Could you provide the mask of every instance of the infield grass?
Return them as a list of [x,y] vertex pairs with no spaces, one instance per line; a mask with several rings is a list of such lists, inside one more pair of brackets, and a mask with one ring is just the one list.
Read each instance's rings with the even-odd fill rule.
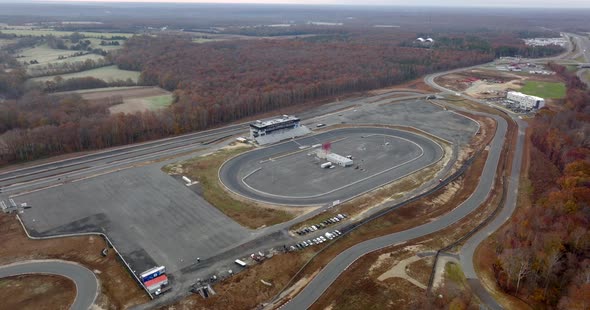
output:
[[182,174],[193,180],[197,180],[202,190],[202,196],[212,205],[241,225],[253,229],[269,226],[287,221],[293,219],[294,215],[282,210],[266,208],[250,202],[246,202],[235,199],[225,191],[220,183],[218,176],[218,171],[222,164],[230,158],[246,151],[251,147],[244,146],[230,149],[220,150],[212,154],[205,157],[199,157],[180,163],[166,166],[162,169],[169,173],[175,173],[176,169],[181,168]]

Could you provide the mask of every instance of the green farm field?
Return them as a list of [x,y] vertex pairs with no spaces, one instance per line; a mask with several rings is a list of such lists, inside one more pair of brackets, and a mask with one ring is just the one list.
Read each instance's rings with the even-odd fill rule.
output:
[[155,110],[167,107],[173,102],[173,98],[172,94],[167,94],[165,95],[157,96],[145,98],[147,101],[149,105],[151,110]]
[[[90,54],[79,56],[74,57],[70,57],[79,51],[54,49],[49,47],[46,43],[38,46],[31,48],[24,49],[17,53],[19,62],[29,62],[34,59],[40,63],[37,65],[30,65],[32,67],[50,64],[68,63],[77,62],[82,62],[88,59],[98,60],[103,58],[103,56],[95,54]],[[61,59],[57,59],[61,56],[62,57],[69,57],[70,58]]]
[[561,82],[551,82],[531,81],[529,80],[525,82],[525,85],[519,90],[523,93],[544,98],[559,99],[565,97],[566,89],[565,84]]
[[[64,80],[74,78],[88,77],[92,77],[106,81],[106,82],[118,80],[125,80],[130,79],[135,82],[137,82],[139,78],[140,72],[136,71],[131,71],[118,69],[116,65],[111,65],[113,66],[108,66],[90,70],[74,73],[60,75]],[[30,82],[44,82],[52,79],[57,76],[44,76],[46,77],[41,77],[29,79]]]

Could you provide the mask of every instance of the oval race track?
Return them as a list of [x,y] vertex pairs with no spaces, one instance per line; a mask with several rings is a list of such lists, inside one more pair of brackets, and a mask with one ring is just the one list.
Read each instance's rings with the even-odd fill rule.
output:
[[92,271],[78,264],[64,261],[54,260],[45,260],[41,261],[29,261],[22,263],[18,263],[2,266],[0,266],[0,278],[28,274],[46,274],[62,276],[68,278],[73,281],[76,287],[76,297],[70,309],[77,310],[87,310],[93,305],[98,293],[98,280]]
[[[330,203],[337,200],[343,201],[375,189],[423,168],[438,161],[444,154],[440,145],[427,137],[411,132],[396,129],[372,127],[357,127],[337,129],[250,151],[232,158],[222,165],[219,171],[219,177],[221,181],[230,191],[247,198],[270,203],[295,206],[302,205],[316,205]],[[302,166],[300,170],[292,164],[295,158],[284,159],[296,153],[309,153],[310,149],[300,147],[316,145],[328,141],[333,141],[334,147],[339,143],[344,146],[350,137],[367,139],[373,136],[379,136],[391,142],[392,148],[403,146],[404,156],[386,158],[377,162],[366,163],[380,166],[375,171],[363,174],[358,168],[355,172],[353,167],[335,169],[346,169],[350,182],[337,179],[326,179],[325,184],[310,185],[313,178],[305,172]],[[276,165],[265,171],[276,171],[277,167],[290,172],[286,177],[290,179],[288,189],[282,188],[277,180],[280,176],[266,177],[258,186],[252,186],[245,180],[263,176],[259,171],[268,164]],[[305,187],[308,191],[317,187],[330,185],[338,182],[342,183],[314,194],[309,192],[305,195]],[[261,190],[264,186],[263,182],[267,182],[268,187],[276,186],[275,191],[283,190],[281,194],[272,193]],[[321,169],[318,164],[314,170],[307,169],[307,173],[334,173],[328,169]],[[306,159],[304,154],[299,156],[299,161]],[[282,165],[294,167],[291,171]],[[354,158],[356,166],[358,160]],[[345,146],[351,150],[350,145]],[[353,178],[349,176],[355,174]]]

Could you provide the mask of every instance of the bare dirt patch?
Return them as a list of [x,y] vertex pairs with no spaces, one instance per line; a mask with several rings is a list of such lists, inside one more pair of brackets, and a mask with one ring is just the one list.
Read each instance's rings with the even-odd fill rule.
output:
[[422,258],[421,259],[407,265],[408,268],[406,270],[407,275],[421,283],[427,284],[429,280],[429,276],[432,270],[432,266],[434,262],[434,256],[430,256]]
[[392,268],[388,270],[377,278],[377,280],[382,281],[387,279],[396,277],[404,279],[408,281],[418,287],[422,289],[426,289],[427,282],[421,282],[408,275],[407,272],[409,269],[408,265],[416,262],[420,260],[421,258],[415,255],[401,261]]
[[0,300],[2,300],[2,304],[1,308],[6,309],[64,309],[68,309],[75,299],[76,293],[76,288],[74,283],[70,280],[64,277],[49,275],[22,275],[20,276],[9,277],[0,279]]
[[105,242],[101,237],[95,236],[73,237],[42,240],[32,240],[27,238],[20,224],[14,215],[0,214],[0,265],[26,260],[43,259],[59,259],[77,262],[92,270],[99,270],[96,273],[101,285],[97,304],[103,308],[121,309],[149,301],[146,294],[132,278],[116,257],[114,251],[110,250],[106,257],[101,257],[101,252],[106,246]]

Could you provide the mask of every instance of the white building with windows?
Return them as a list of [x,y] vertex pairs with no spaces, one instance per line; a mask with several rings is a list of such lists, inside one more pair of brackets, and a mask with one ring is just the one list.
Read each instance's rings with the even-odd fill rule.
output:
[[300,119],[294,116],[282,115],[284,116],[273,119],[262,121],[259,120],[250,124],[250,139],[254,140],[261,145],[279,142],[280,141],[305,135],[311,132],[306,126],[300,124]]
[[545,106],[545,100],[540,97],[528,95],[518,92],[510,91],[512,92],[507,92],[507,99],[518,103],[521,109],[530,110],[535,109],[539,109]]

